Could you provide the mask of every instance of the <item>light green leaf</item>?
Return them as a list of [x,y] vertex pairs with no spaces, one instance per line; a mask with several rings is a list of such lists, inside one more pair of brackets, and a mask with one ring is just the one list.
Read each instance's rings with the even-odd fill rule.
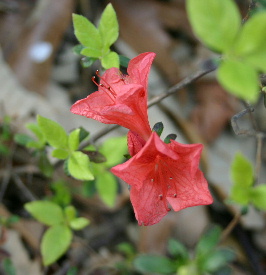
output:
[[68,146],[71,151],[76,151],[78,149],[79,145],[80,130],[79,128],[74,130],[69,134],[68,141]]
[[63,149],[56,149],[52,151],[52,156],[56,158],[64,160],[64,159],[68,158],[69,154],[69,152],[67,150]]
[[250,192],[250,202],[254,204],[253,205],[259,209],[264,210],[266,210],[266,184],[261,184],[263,185],[255,186],[257,187],[251,189]]
[[45,266],[49,265],[53,263],[61,257],[67,250],[71,243],[72,237],[72,231],[65,225],[54,225],[47,230],[44,235],[41,242],[41,253],[43,258],[43,262]]
[[233,185],[231,188],[230,193],[230,199],[237,203],[242,204],[240,205],[247,206],[249,204],[250,198],[250,187],[237,185]]
[[[98,50],[99,54],[97,55],[98,56],[94,55],[91,57],[97,57],[101,56],[102,42],[101,36],[98,30],[88,19],[83,16],[75,14],[73,14],[73,18],[74,30],[75,35],[81,44],[88,48],[92,50],[96,53]],[[83,54],[83,51],[81,51],[81,54]]]
[[74,230],[81,230],[86,227],[90,223],[89,220],[83,217],[78,217],[80,218],[76,218],[70,221],[70,227]]
[[70,205],[71,206],[68,206],[64,209],[65,215],[68,221],[69,222],[74,219],[76,218],[76,210],[74,206]]
[[71,175],[75,178],[81,180],[92,180],[95,178],[94,177],[90,169],[90,162],[88,156],[82,152],[76,151],[77,152],[73,152],[69,158],[67,163],[68,165],[68,170]]
[[234,95],[242,99],[250,101],[254,103],[258,99],[259,93],[259,85],[257,73],[255,69],[251,66],[249,64],[234,60],[224,60],[218,69],[217,76],[218,80],[223,87],[227,90]]
[[245,188],[252,186],[253,182],[253,167],[251,163],[242,153],[238,152],[235,156],[233,161],[231,165],[231,177],[233,184],[233,185]]
[[45,138],[50,145],[56,148],[65,149],[67,149],[67,144],[68,136],[66,132],[62,126],[56,122],[46,118],[39,115],[37,117],[38,124]]
[[26,128],[32,131],[38,139],[40,143],[45,144],[46,141],[43,133],[38,124],[32,123],[28,123],[27,125],[26,123]]
[[109,49],[110,46],[117,40],[119,33],[119,27],[116,14],[111,3],[109,3],[102,14],[99,25],[99,31],[103,41],[104,47],[105,49]]
[[96,180],[96,188],[100,197],[103,201],[104,203],[110,207],[113,207],[115,203],[117,192],[117,184],[116,179],[113,174],[107,171],[106,171],[97,175]]
[[126,136],[121,136],[123,137],[115,137],[107,139],[99,149],[99,152],[105,156],[107,160],[104,164],[105,166],[109,168],[114,166],[120,163],[124,159],[123,155],[127,153],[127,140]]
[[[100,58],[102,55],[102,51],[99,49],[93,49],[89,47],[85,47],[87,48],[84,48],[81,52],[82,55],[93,58]],[[94,61],[91,63],[92,64]]]
[[114,67],[119,68],[119,57],[117,53],[115,52],[109,52],[108,54],[104,56],[101,60],[101,65],[102,63],[103,68],[108,69]]
[[252,65],[257,69],[263,72],[264,73],[266,73],[266,49],[265,51],[266,46],[261,50],[257,50],[259,51],[254,52],[243,57],[243,60],[248,63]]
[[192,26],[193,31],[199,38],[205,44],[209,47],[217,51],[223,52],[231,47],[239,30],[241,23],[241,17],[237,7],[233,0],[229,0],[187,0],[187,9],[189,20]]
[[234,46],[234,52],[239,55],[242,56],[248,55],[256,52],[261,51],[265,52],[266,44],[266,11],[262,12],[260,12],[251,17],[243,26]]
[[52,202],[48,201],[34,201],[32,202],[26,203],[24,206],[27,211],[36,219],[40,222],[44,224],[49,226],[59,224],[64,222],[64,217],[62,209],[56,204]]
[[137,271],[146,273],[159,274],[171,274],[176,272],[177,267],[175,263],[169,259],[165,257],[156,255],[141,255],[134,259],[133,264]]

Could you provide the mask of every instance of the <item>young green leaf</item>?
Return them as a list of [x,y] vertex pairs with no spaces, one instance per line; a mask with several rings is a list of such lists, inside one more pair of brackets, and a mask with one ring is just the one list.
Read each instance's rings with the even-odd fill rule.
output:
[[123,137],[116,137],[110,138],[104,142],[102,146],[99,148],[99,152],[105,156],[107,160],[104,165],[109,168],[114,166],[120,163],[123,159],[123,155],[127,153],[127,140],[126,136],[121,136]]
[[72,231],[65,225],[54,225],[47,230],[44,235],[41,242],[41,253],[43,258],[43,262],[45,266],[47,266],[53,263],[61,257],[67,250],[71,243],[72,237]]
[[74,219],[75,219],[77,214],[76,211],[75,206],[74,208],[71,204],[70,206],[68,206],[64,209],[65,215],[67,219],[68,222],[69,220],[69,222]]
[[40,222],[44,224],[49,226],[59,224],[64,222],[64,217],[62,209],[56,204],[52,202],[46,201],[34,201],[32,202],[26,203],[24,206],[27,211],[36,219]]
[[257,186],[251,189],[250,192],[250,202],[257,208],[261,210],[266,210],[266,185],[264,184]]
[[76,218],[70,221],[70,227],[74,230],[81,230],[86,227],[90,223],[89,220],[83,217],[80,217]]
[[[98,30],[88,19],[83,16],[75,14],[73,14],[73,18],[74,30],[75,35],[81,44],[87,48],[87,49],[91,49],[91,50],[94,54],[89,56],[94,57],[100,57],[101,55],[102,43],[102,39],[100,34]],[[84,54],[83,51],[82,49],[81,54]]]
[[[87,57],[94,58],[100,58],[102,55],[102,51],[101,51],[98,49],[91,48],[89,47],[85,47],[81,52],[81,54]],[[91,64],[94,62],[92,58],[92,62],[93,61]]]
[[244,188],[252,186],[253,182],[253,167],[251,163],[242,153],[238,152],[235,156],[231,165],[231,178],[233,182],[233,184],[241,187]]
[[108,69],[114,67],[119,68],[119,57],[117,53],[112,51],[108,53],[109,54],[104,55],[102,59],[101,58],[101,63],[103,67],[103,68]]
[[104,49],[109,49],[112,44],[117,40],[119,33],[119,27],[116,14],[114,9],[111,3],[109,3],[106,7],[102,14],[99,25],[99,31],[103,41],[104,47]]
[[213,49],[220,52],[224,52],[231,47],[239,30],[241,23],[241,17],[237,7],[233,0],[224,0],[220,1],[214,0],[187,0],[187,9],[189,20],[195,33],[204,44]]
[[67,164],[69,173],[75,178],[81,180],[92,180],[95,178],[94,177],[90,169],[90,161],[87,155],[81,152],[77,151],[75,152],[73,152],[69,158]]
[[69,134],[68,141],[68,146],[71,151],[75,151],[77,150],[79,146],[80,130],[79,128],[74,130]]
[[68,136],[66,132],[62,126],[56,122],[46,118],[39,115],[37,117],[38,124],[45,138],[50,145],[56,148],[65,149],[67,149],[68,145],[67,140],[68,140]]
[[99,195],[103,202],[110,207],[113,207],[115,203],[117,192],[117,188],[118,188],[117,184],[116,179],[113,174],[107,171],[106,171],[97,175],[96,180],[96,187]]
[[266,45],[266,31],[265,33],[266,25],[266,11],[262,12],[260,12],[256,14],[249,19],[247,21],[243,26],[236,41],[235,40],[234,51],[237,55],[243,56],[251,54],[255,52],[262,51],[266,52],[265,51]]
[[236,96],[242,99],[250,101],[254,103],[258,99],[259,93],[259,85],[257,73],[255,69],[251,66],[249,64],[234,60],[224,60],[219,68],[218,67],[217,77],[222,86],[231,93]]
[[155,274],[153,273],[160,274],[169,274],[176,273],[177,266],[174,262],[167,258],[162,256],[152,255],[141,255],[134,259],[133,264],[137,271],[147,273],[145,272],[150,273]]
[[244,186],[238,185],[233,184],[230,191],[230,199],[237,203],[241,204],[242,206],[246,206],[249,204],[250,200],[250,193],[251,187]]
[[54,149],[52,152],[52,156],[59,159],[63,160],[68,158],[69,154],[69,152],[67,150],[63,149]]

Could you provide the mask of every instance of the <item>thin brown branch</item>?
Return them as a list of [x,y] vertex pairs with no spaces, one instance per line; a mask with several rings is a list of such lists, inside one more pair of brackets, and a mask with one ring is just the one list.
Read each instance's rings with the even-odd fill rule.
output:
[[211,67],[201,70],[197,71],[196,73],[192,74],[181,81],[167,90],[166,92],[159,95],[151,99],[148,103],[148,107],[150,107],[156,104],[167,97],[173,94],[187,86],[205,75],[215,70],[217,68],[213,66],[209,66]]

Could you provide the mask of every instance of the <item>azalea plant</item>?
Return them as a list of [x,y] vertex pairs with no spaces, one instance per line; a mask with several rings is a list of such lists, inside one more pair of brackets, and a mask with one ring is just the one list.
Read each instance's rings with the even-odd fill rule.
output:
[[[266,24],[266,13],[264,9],[256,9],[253,15],[243,25],[239,11],[233,0],[186,0],[189,19],[194,32],[204,45],[220,55],[212,61],[213,65],[209,68],[185,79],[167,92],[149,101],[148,86],[149,73],[156,54],[152,52],[141,53],[130,60],[112,50],[112,46],[119,37],[119,27],[115,11],[110,3],[106,6],[97,26],[81,15],[73,14],[74,33],[80,44],[74,48],[74,52],[83,56],[83,66],[89,66],[98,60],[101,65],[92,80],[98,89],[85,98],[79,100],[72,105],[70,112],[107,124],[114,124],[128,129],[126,137],[107,138],[101,145],[91,139],[89,132],[82,127],[73,130],[69,133],[58,123],[42,116],[37,115],[37,123],[31,123],[26,126],[36,137],[19,134],[15,137],[16,142],[33,151],[40,170],[45,176],[52,179],[58,167],[63,167],[67,176],[83,182],[84,187],[93,186],[104,204],[109,207],[114,207],[119,187],[118,181],[127,183],[135,217],[139,225],[150,226],[160,222],[170,210],[177,211],[190,207],[213,204],[213,199],[206,179],[200,168],[200,162],[203,144],[181,144],[173,133],[162,140],[163,123],[159,122],[151,127],[148,116],[148,107],[156,103],[209,72],[216,70],[219,83],[230,93],[250,103],[255,103],[265,89],[260,82],[260,73],[266,73],[266,38],[265,34]],[[71,203],[71,195],[65,188],[64,181],[50,186],[56,190],[54,197],[25,204],[25,209],[36,219],[48,227],[41,241],[41,249],[44,265],[49,265],[55,262],[69,249],[73,236],[73,231],[82,229],[89,225],[89,220],[79,215]],[[215,248],[223,236],[220,229],[215,228],[213,232],[199,240],[194,259],[190,257],[188,251],[177,242],[172,241],[170,248],[175,259],[160,258],[166,265],[167,272],[160,274],[170,274],[174,272],[184,275],[193,271],[197,274],[216,272],[234,258],[231,254]],[[246,209],[251,204],[261,211],[266,209],[264,198],[266,191],[265,185],[256,186],[255,177],[252,165],[243,155],[237,154],[232,164],[231,174],[233,182],[228,202],[237,204]],[[135,256],[134,264],[140,272],[157,272],[146,268],[151,256]],[[6,118],[0,140],[0,150],[6,153],[7,149],[3,141],[11,137]],[[61,240],[57,249],[50,253],[54,240]],[[209,259],[217,257],[218,265],[212,266]],[[120,66],[126,67],[127,73],[120,72]],[[54,214],[47,215],[48,211]],[[204,246],[210,249],[204,250]]]

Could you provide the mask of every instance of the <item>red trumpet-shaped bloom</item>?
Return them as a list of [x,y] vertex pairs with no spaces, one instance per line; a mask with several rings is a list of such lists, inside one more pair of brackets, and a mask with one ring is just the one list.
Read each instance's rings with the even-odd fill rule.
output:
[[181,144],[173,140],[169,144],[165,144],[154,131],[146,143],[131,159],[124,163],[116,166],[111,169],[112,172],[130,185],[130,197],[139,225],[152,225],[158,222],[170,211],[169,204],[175,212],[191,206],[206,205],[211,204],[213,200],[208,189],[208,184],[202,173],[198,168],[202,146],[201,144],[195,144],[189,145]]
[[145,140],[147,140],[151,134],[151,129],[148,121],[147,106],[147,96],[148,76],[152,62],[156,54],[150,52],[141,54],[130,61],[127,69],[128,75],[124,75],[116,68],[112,68],[107,70],[100,79],[100,84],[98,84],[98,91],[91,94],[86,98],[78,101],[71,107],[71,112],[80,115],[97,120],[103,123],[112,124],[117,124],[129,129],[137,133]]

